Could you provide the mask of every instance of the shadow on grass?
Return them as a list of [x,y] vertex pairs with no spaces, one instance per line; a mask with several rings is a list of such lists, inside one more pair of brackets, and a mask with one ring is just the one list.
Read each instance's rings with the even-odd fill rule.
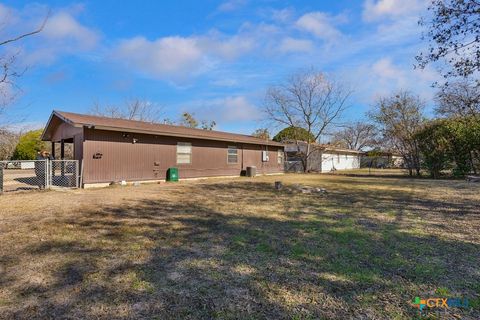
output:
[[[210,184],[194,186],[189,191],[222,198],[222,203],[214,207],[186,198],[181,202],[162,200],[145,200],[81,214],[78,218],[59,221],[59,225],[70,225],[77,232],[87,235],[76,240],[44,242],[32,245],[27,251],[33,259],[48,255],[62,259],[62,265],[50,272],[54,280],[48,287],[15,289],[18,297],[25,300],[36,299],[37,305],[19,306],[6,315],[16,318],[76,318],[188,318],[201,319],[224,318],[260,318],[279,319],[306,318],[371,318],[414,317],[416,310],[407,303],[415,296],[430,293],[418,291],[441,287],[469,295],[479,289],[471,285],[479,282],[478,263],[480,259],[480,245],[406,233],[401,227],[407,207],[421,215],[430,208],[454,205],[413,198],[406,193],[403,198],[388,192],[368,193],[359,191],[346,194],[332,193],[327,197],[276,192],[266,183],[237,182],[226,184]],[[279,213],[253,216],[236,211],[241,205],[264,205],[267,198],[272,204],[284,203]],[[361,213],[341,214],[361,202],[363,207],[382,215],[382,210],[396,210],[397,219],[387,224]],[[472,210],[453,206],[449,213]],[[473,318],[480,315],[478,309],[464,315]],[[296,205],[296,215],[292,215],[289,205]]]

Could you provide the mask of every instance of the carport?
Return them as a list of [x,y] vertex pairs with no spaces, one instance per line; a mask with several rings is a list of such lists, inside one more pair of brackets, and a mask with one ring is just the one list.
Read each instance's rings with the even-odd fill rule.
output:
[[65,159],[65,144],[73,144],[74,151],[73,156],[73,160],[82,160],[83,129],[83,127],[74,126],[71,122],[60,114],[56,113],[52,113],[41,137],[42,141],[47,141],[51,142],[52,155],[56,160],[56,146],[60,144],[60,159]]

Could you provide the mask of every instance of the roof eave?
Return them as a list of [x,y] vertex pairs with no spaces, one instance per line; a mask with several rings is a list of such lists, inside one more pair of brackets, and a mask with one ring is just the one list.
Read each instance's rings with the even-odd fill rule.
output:
[[41,141],[48,141],[45,137],[46,132],[50,125],[52,119],[55,112],[56,111],[52,112],[42,133],[41,137]]
[[58,117],[60,120],[71,125],[75,127],[81,127],[84,125],[76,123],[75,123],[70,120],[62,115],[62,114],[55,110],[51,112],[51,114],[47,123],[42,133],[41,138],[42,141],[50,141],[45,136],[52,120],[54,115],[55,116]]

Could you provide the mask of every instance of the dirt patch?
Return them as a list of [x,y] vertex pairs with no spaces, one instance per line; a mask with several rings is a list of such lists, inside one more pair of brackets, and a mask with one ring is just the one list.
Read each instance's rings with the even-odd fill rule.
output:
[[[0,195],[0,318],[42,319],[47,318],[193,318],[197,319],[260,318],[290,319],[295,318],[411,318],[418,315],[411,303],[412,298],[435,295],[437,291],[452,297],[466,297],[475,303],[480,297],[479,283],[480,239],[479,185],[460,181],[417,180],[391,177],[353,177],[333,175],[292,175],[283,176],[201,181],[131,187],[118,186],[97,190],[78,190],[67,193],[49,192]],[[464,319],[479,319],[478,304],[469,310],[452,309],[447,316],[459,315]],[[329,190],[326,196],[285,191],[300,185]],[[275,190],[274,182],[280,180],[283,190]]]

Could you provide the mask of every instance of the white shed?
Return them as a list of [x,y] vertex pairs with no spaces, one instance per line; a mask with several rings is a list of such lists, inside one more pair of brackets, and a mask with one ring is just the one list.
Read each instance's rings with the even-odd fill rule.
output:
[[35,162],[33,161],[23,161],[20,163],[21,169],[34,169],[35,167]]
[[[325,172],[329,172],[337,170],[341,170],[356,169],[360,168],[360,157],[363,152],[359,151],[334,147],[330,145],[312,144],[310,148],[314,149],[308,159],[308,171]],[[290,143],[285,146],[285,151],[287,155],[286,167],[286,171],[303,171],[303,166],[301,162],[301,154],[306,152],[306,142],[300,142],[298,143]]]
[[329,147],[320,152],[322,153],[321,160],[322,158],[321,167],[321,172],[329,172],[338,170],[360,169],[360,156],[362,152],[346,149],[342,149]]

